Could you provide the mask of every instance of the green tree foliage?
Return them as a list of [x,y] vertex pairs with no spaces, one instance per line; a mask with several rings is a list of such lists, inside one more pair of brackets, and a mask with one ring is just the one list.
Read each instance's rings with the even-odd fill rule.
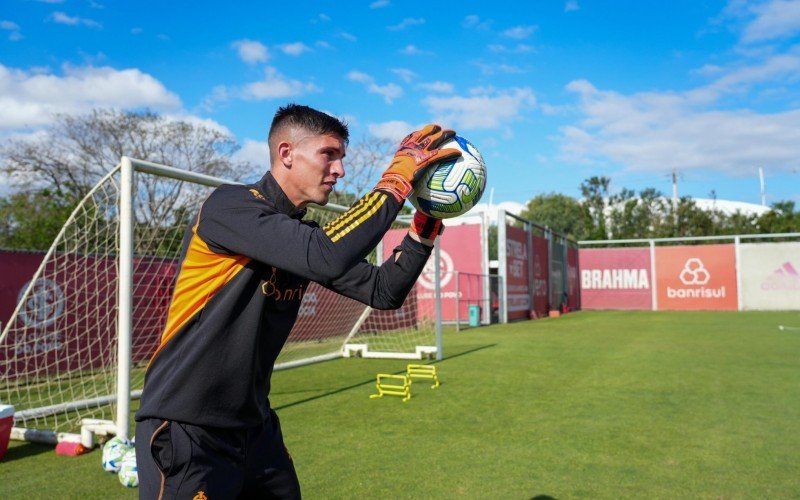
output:
[[521,214],[522,218],[532,221],[575,239],[584,239],[586,232],[585,225],[587,221],[584,215],[584,207],[575,199],[566,195],[555,193],[538,195],[528,202],[526,207]]
[[738,212],[730,214],[717,209],[706,210],[699,207],[690,196],[674,200],[667,198],[657,189],[647,188],[637,192],[624,188],[612,195],[610,178],[594,176],[585,180],[580,185],[582,199],[576,200],[568,196],[555,193],[540,195],[533,198],[522,213],[522,217],[577,239],[597,240],[602,239],[632,239],[721,235],[800,232],[800,211],[796,210],[794,201],[785,201],[775,203],[770,211],[760,216]]
[[55,236],[69,216],[73,204],[60,193],[47,190],[41,190],[32,192],[18,192],[0,199],[0,247],[11,249],[42,250],[48,249]]
[[[99,180],[118,164],[123,155],[218,177],[238,180],[255,173],[252,164],[235,160],[235,153],[240,148],[235,139],[225,131],[200,123],[170,119],[153,113],[98,109],[84,115],[58,115],[51,126],[29,137],[9,139],[0,149],[1,169],[17,191],[1,200],[1,206],[11,214],[4,223],[2,245],[8,248],[47,248],[71,211]],[[188,211],[193,209],[208,190],[175,180],[141,175],[136,178],[137,200],[136,223],[137,236],[152,238],[165,231],[180,232]]]

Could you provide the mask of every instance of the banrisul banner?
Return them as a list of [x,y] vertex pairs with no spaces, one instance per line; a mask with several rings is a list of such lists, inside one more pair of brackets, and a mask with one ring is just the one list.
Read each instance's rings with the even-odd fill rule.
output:
[[[470,304],[482,304],[483,294],[483,280],[469,279],[468,275],[474,276],[482,274],[481,233],[481,224],[467,224],[469,225],[447,226],[440,239],[440,261],[442,305],[442,321],[454,321],[457,317],[456,303],[459,303],[458,318],[464,322],[468,317]],[[435,290],[434,273],[435,262],[431,256],[417,284],[418,315],[431,314],[434,310],[434,294]],[[392,229],[387,232],[383,240],[383,259],[387,258],[409,231],[406,229]],[[457,281],[456,272],[463,275]]]
[[800,308],[800,243],[794,242],[785,242],[781,243],[749,243],[740,245],[740,267],[742,291],[741,296],[743,309],[765,310],[795,310]]
[[517,227],[506,225],[506,266],[507,274],[506,278],[507,296],[507,314],[509,320],[528,318],[531,308],[528,264],[529,254],[526,231]]
[[616,249],[581,249],[579,253],[581,285],[581,309],[591,309],[648,310],[652,308],[652,285],[650,253],[649,248],[618,248]]
[[658,310],[734,310],[738,309],[735,251],[734,244],[661,247],[656,248],[656,266],[658,301]]

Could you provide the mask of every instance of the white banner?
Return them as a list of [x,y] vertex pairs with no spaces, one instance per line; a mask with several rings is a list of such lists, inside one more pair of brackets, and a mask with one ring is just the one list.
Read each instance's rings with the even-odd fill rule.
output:
[[754,243],[740,244],[740,266],[742,308],[746,310],[800,310],[800,242],[787,242],[785,243]]

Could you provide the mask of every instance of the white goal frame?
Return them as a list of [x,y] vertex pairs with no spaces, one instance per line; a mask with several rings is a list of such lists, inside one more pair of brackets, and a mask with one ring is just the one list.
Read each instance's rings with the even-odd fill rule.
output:
[[[45,416],[68,410],[116,402],[115,421],[83,419],[81,435],[14,427],[11,438],[51,443],[62,441],[79,441],[88,446],[92,445],[93,438],[92,433],[113,434],[124,437],[129,437],[131,400],[140,397],[141,390],[131,390],[131,384],[134,300],[134,233],[136,217],[134,203],[134,173],[140,172],[206,186],[213,188],[223,184],[242,184],[238,182],[155,163],[123,156],[118,164],[100,183],[119,172],[119,235],[117,253],[117,364],[116,394],[78,401],[66,402],[39,408],[23,410],[17,414],[26,413],[31,416]],[[416,352],[376,352],[361,348],[362,344],[348,343],[357,333],[362,325],[370,316],[372,309],[366,306],[337,352],[275,364],[275,370],[284,369],[336,358],[357,356],[402,359],[418,359],[435,356],[437,360],[442,358],[441,297],[439,287],[439,245],[434,248],[435,276],[435,346],[417,346]],[[56,246],[55,242],[46,255],[23,295],[27,296],[42,273],[49,257],[54,253]],[[4,340],[23,304],[21,300],[0,336],[0,343]],[[322,210],[340,213],[347,211],[348,207],[328,203]],[[68,219],[67,224],[73,221],[80,207],[82,201]],[[66,224],[57,237],[56,242],[63,236]],[[93,196],[94,188],[86,198]],[[380,247],[377,253],[380,261]]]

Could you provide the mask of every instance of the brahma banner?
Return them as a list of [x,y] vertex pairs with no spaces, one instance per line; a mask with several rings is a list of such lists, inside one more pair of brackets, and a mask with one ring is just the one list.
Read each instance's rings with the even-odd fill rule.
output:
[[735,248],[733,244],[689,246],[661,247],[656,248],[657,299],[659,310],[738,310]]
[[740,267],[742,291],[741,296],[743,309],[763,310],[795,310],[800,308],[800,243],[794,242],[782,243],[756,243],[740,244]]
[[[457,290],[456,273],[482,274],[481,233],[480,223],[454,226],[447,226],[440,240],[440,260],[442,307],[442,321],[455,321],[457,316],[463,321],[468,318],[469,305],[483,299],[483,290],[482,279],[477,283],[470,282],[470,287],[462,286]],[[434,260],[430,258],[417,284],[417,310],[421,320],[428,310],[434,312]],[[392,229],[385,234],[383,241],[383,259],[388,258],[407,233],[408,229]],[[458,316],[455,303],[459,304]],[[469,298],[465,295],[469,291]]]
[[509,320],[527,319],[531,310],[528,262],[528,251],[527,234],[525,230],[511,225],[506,225],[506,279],[507,301],[507,316]]
[[579,254],[581,273],[581,309],[591,309],[648,310],[652,309],[652,289],[651,262],[649,248],[613,248],[611,249],[581,249]]

